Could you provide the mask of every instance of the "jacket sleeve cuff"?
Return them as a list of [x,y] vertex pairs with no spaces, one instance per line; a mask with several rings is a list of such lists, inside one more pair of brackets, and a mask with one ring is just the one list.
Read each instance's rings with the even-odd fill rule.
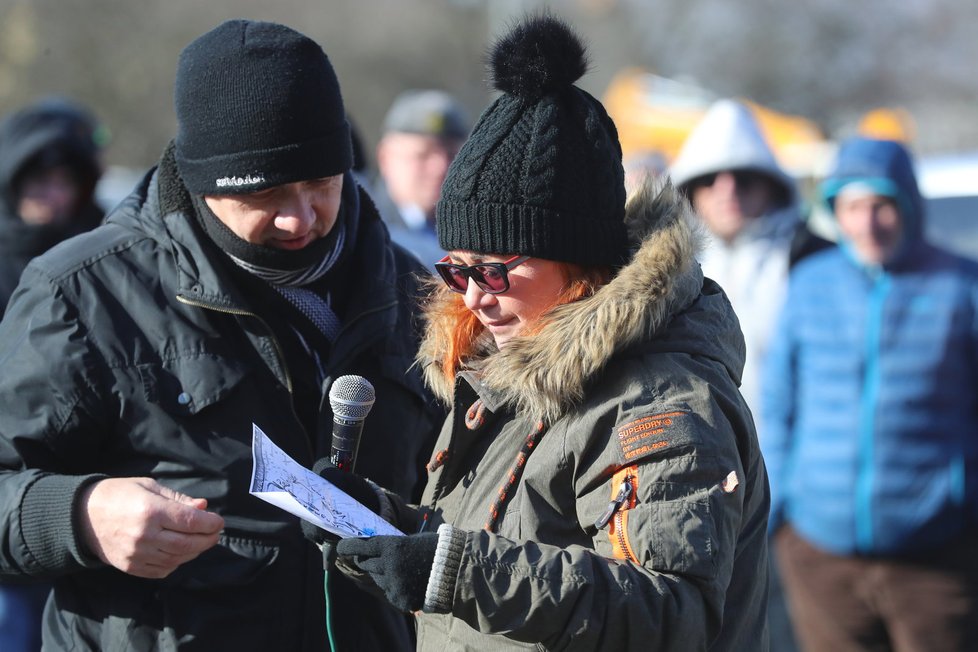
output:
[[397,527],[397,515],[388,492],[371,480],[365,477],[366,482],[374,491],[378,499],[379,505],[379,516],[387,522]]
[[380,515],[404,534],[412,534],[422,532],[427,524],[426,519],[427,512],[421,508],[409,504],[398,495],[383,489],[379,489],[382,495],[380,502]]
[[466,532],[443,522],[438,529],[438,539],[431,573],[429,579],[423,607],[423,612],[434,613],[451,613],[457,579],[466,539]]
[[59,572],[103,566],[102,562],[89,552],[83,542],[83,534],[77,518],[81,496],[89,485],[105,477],[100,475],[73,476],[61,475],[45,475],[38,478],[25,492],[20,511],[22,535],[27,548],[37,565],[39,575],[49,575]]

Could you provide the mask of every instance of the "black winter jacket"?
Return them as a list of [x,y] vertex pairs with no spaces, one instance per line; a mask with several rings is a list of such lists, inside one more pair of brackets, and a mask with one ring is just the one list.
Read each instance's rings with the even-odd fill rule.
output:
[[[164,161],[97,230],[69,240],[30,264],[0,326],[0,577],[55,578],[55,591],[45,619],[45,641],[52,649],[99,650],[325,650],[322,559],[317,548],[303,538],[297,518],[250,495],[252,422],[258,425],[297,462],[308,466],[329,452],[331,415],[329,401],[322,401],[319,433],[305,432],[296,415],[290,392],[293,381],[279,341],[248,297],[231,283],[226,260],[188,212],[189,198]],[[376,386],[377,405],[366,420],[357,471],[411,499],[422,482],[421,472],[443,414],[434,406],[412,365],[418,337],[413,317],[420,263],[389,242],[386,230],[367,196],[360,190],[361,216],[348,282],[354,284],[341,331],[327,359],[328,375],[362,374]],[[149,476],[176,490],[203,499],[226,520],[219,544],[162,580],[139,579],[103,565],[86,550],[73,515],[85,484],[101,476]],[[357,627],[338,632],[340,649],[400,649],[410,635],[401,621],[393,629]],[[333,622],[356,625],[357,594],[333,600]]]

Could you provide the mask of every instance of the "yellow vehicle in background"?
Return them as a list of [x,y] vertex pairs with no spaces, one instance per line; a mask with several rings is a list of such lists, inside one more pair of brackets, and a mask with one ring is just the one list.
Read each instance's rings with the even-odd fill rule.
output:
[[[622,69],[610,82],[602,101],[618,129],[625,159],[657,154],[668,164],[676,156],[689,133],[719,96],[699,86],[659,76],[641,68]],[[764,134],[783,167],[799,179],[816,177],[823,173],[832,151],[832,145],[814,122],[802,117],[781,113],[742,98],[737,98],[752,109]]]

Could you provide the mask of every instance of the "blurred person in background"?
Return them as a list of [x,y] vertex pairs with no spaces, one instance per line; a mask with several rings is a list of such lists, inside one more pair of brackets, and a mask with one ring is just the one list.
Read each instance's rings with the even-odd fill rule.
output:
[[782,303],[787,282],[791,242],[801,222],[798,195],[794,179],[779,165],[750,109],[741,102],[725,99],[713,104],[688,137],[668,170],[672,182],[690,201],[707,232],[707,241],[699,259],[705,275],[717,281],[727,294],[740,320],[747,346],[747,357],[741,391],[754,411],[758,408],[759,374],[775,320]]
[[[11,113],[0,122],[0,318],[28,262],[63,240],[97,226],[104,215],[94,199],[95,188],[102,171],[100,156],[100,129],[89,110],[65,98],[47,98]],[[37,651],[41,646],[41,617],[50,588],[48,584],[14,584],[4,581],[0,585],[0,650],[12,652]]]
[[[698,239],[690,224],[688,203],[670,186],[648,184],[627,203],[617,130],[600,102],[574,84],[587,70],[584,45],[565,23],[545,14],[518,22],[491,49],[492,75],[499,96],[485,111],[451,167],[436,212],[439,242],[449,253],[438,266],[442,282],[425,309],[426,334],[418,360],[429,385],[452,412],[441,431],[420,510],[361,484],[360,494],[408,535],[341,539],[337,564],[418,621],[418,649],[441,652],[452,650],[766,651],[767,482],[751,415],[735,384],[743,364],[743,338],[730,304],[715,282],[704,278],[694,256]],[[348,485],[357,476],[332,470],[326,476]]]
[[326,393],[334,378],[353,373],[367,378],[383,403],[363,424],[358,470],[408,499],[418,499],[437,426],[444,417],[413,366],[421,333],[415,321],[424,266],[390,240],[377,210],[352,177],[353,147],[339,84],[332,65],[318,43],[282,24],[231,19],[186,45],[177,62],[174,90],[177,133],[153,169],[96,230],[73,238],[27,265],[0,327],[0,578],[54,582],[43,620],[43,647],[52,650],[398,650],[413,646],[414,633],[406,616],[333,577],[324,598],[323,555],[303,537],[298,518],[251,495],[253,424],[258,424],[281,449],[306,467],[330,452],[333,415]]
[[842,143],[833,169],[821,185],[821,196],[837,222],[839,246],[809,256],[793,270],[784,309],[770,349],[762,385],[763,450],[769,466],[772,491],[771,525],[778,560],[799,640],[807,651],[961,652],[978,650],[978,403],[978,264],[930,245],[924,237],[925,213],[910,154],[900,143],[856,137]]
[[104,213],[95,200],[95,189],[102,172],[101,153],[101,136],[104,132],[87,109],[65,98],[47,98],[9,114],[0,123],[0,318],[24,268],[30,260],[65,239],[93,228],[100,223]]
[[[707,242],[699,258],[705,276],[717,281],[727,294],[736,313],[746,342],[747,356],[740,389],[755,416],[759,414],[759,378],[775,322],[786,291],[791,245],[801,224],[798,194],[794,179],[779,165],[750,109],[741,102],[725,99],[714,103],[687,138],[668,172],[673,182],[690,201],[707,232]],[[769,611],[771,647],[775,652],[789,652],[796,649],[789,616],[776,572],[772,569]],[[763,440],[763,426],[757,423],[758,435]]]
[[433,89],[411,89],[403,92],[395,98],[384,119],[383,132],[376,149],[378,179],[372,194],[390,230],[392,239],[406,248],[432,269],[435,262],[444,256],[435,232],[435,209],[447,171],[469,131],[470,123],[465,109],[455,97],[445,91]]

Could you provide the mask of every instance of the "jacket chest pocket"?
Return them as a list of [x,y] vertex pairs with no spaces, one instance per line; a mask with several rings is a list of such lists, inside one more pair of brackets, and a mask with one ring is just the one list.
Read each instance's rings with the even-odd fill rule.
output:
[[[258,372],[239,360],[212,354],[203,354],[139,365],[139,395],[126,402],[116,450],[127,474],[147,475],[158,479],[171,488],[198,497],[207,498],[212,508],[224,514],[254,513],[255,499],[248,491],[253,464],[252,451],[253,423],[269,432],[285,433],[285,439],[276,442],[295,458],[307,464],[310,456],[308,438],[294,419],[284,388],[280,394],[271,381],[263,382]],[[271,511],[266,518],[274,519],[277,515]]]
[[[151,475],[191,476],[199,478],[205,468],[209,476],[217,469],[222,469],[221,477],[240,480],[250,473],[252,422],[267,427],[276,406],[283,407],[270,390],[266,391],[259,382],[247,382],[255,377],[240,361],[215,355],[198,355],[138,366],[140,387],[131,401],[125,401],[120,445],[139,452],[150,466],[142,471]],[[123,451],[125,457],[131,460],[131,455]],[[278,411],[289,413],[288,407]]]
[[228,397],[242,382],[248,374],[248,368],[236,359],[213,354],[201,354],[137,366],[145,400],[160,407],[170,414],[180,416],[192,416]]

